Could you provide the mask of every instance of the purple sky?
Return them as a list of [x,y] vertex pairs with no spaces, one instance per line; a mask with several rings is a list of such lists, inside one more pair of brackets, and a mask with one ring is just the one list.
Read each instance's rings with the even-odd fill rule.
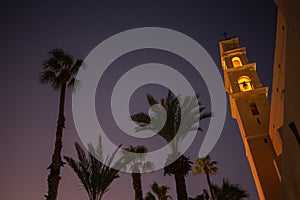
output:
[[[0,14],[1,29],[0,36],[1,46],[0,50],[1,60],[0,87],[1,91],[0,140],[0,198],[13,200],[26,199],[35,200],[42,199],[47,189],[46,181],[48,173],[48,167],[53,148],[58,106],[58,92],[53,91],[49,86],[39,84],[38,79],[42,61],[47,58],[46,53],[54,47],[61,47],[77,58],[84,58],[94,47],[107,38],[122,31],[134,28],[152,26],[168,28],[179,31],[191,37],[202,45],[212,57],[221,72],[219,49],[218,43],[224,31],[239,37],[241,45],[246,47],[249,62],[257,62],[257,72],[263,84],[271,88],[274,46],[275,42],[276,8],[273,0],[261,1],[239,1],[235,0],[223,1],[180,1],[145,1],[123,1],[118,2],[82,1],[76,3],[69,1],[43,1],[26,1],[19,3],[2,3]],[[108,97],[114,82],[124,70],[139,64],[155,61],[172,66],[182,72],[191,82],[200,95],[200,99],[203,105],[209,108],[210,102],[206,87],[200,76],[196,76],[186,63],[179,58],[166,52],[143,50],[124,55],[113,63],[106,76],[105,84],[98,86],[96,105],[99,119],[111,133],[112,140],[123,145],[140,144],[139,140],[126,137],[113,124],[111,114],[107,109]],[[212,158],[219,162],[220,172],[211,179],[218,184],[224,178],[229,178],[232,183],[237,183],[249,191],[251,200],[258,199],[248,163],[236,122],[231,117],[229,108],[227,118],[221,137],[211,154]],[[79,180],[69,167],[65,166],[62,170],[62,179],[59,190],[59,199],[70,199],[77,200],[88,199],[84,189],[79,186]],[[74,142],[79,140],[73,121],[71,109],[71,96],[69,92],[66,104],[66,129],[64,133],[64,140],[63,155],[75,156]],[[117,179],[111,186],[109,191],[104,196],[103,200],[133,199],[133,192],[130,176],[126,174],[121,174],[121,178]],[[156,92],[157,86],[153,87],[142,87],[132,99],[131,108],[133,112],[144,111],[146,102],[145,92],[154,93],[157,98],[163,97],[166,93]],[[154,173],[143,175],[144,194],[149,190],[149,186],[154,180],[161,184],[165,184],[171,187],[171,195],[175,198],[175,186],[173,177],[163,177],[163,171],[158,171]],[[202,191],[207,185],[204,176],[194,176],[190,174],[186,180],[189,196],[194,196]],[[187,154],[193,162],[196,158],[205,131],[199,134]],[[206,128],[209,120],[205,121],[202,127]]]

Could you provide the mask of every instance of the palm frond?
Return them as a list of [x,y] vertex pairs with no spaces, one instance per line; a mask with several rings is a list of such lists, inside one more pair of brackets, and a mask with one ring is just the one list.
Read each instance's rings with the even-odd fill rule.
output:
[[72,77],[75,77],[77,74],[80,68],[85,68],[86,66],[83,61],[84,60],[78,59],[75,63],[70,70],[70,73]]
[[200,120],[208,118],[213,117],[213,114],[210,112],[205,112],[207,113],[202,113],[200,116]]
[[83,172],[83,170],[79,163],[75,161],[75,160],[70,157],[64,156],[64,158],[68,164],[73,170],[76,174],[80,180],[83,186],[87,192],[89,197],[91,196],[91,192],[90,188],[91,186],[89,181],[87,177],[91,174]]
[[55,80],[56,76],[56,73],[50,70],[45,70],[41,72],[40,75],[39,79],[40,83],[45,84],[51,83]]
[[149,116],[150,115],[148,115],[145,113],[141,112],[130,116],[133,121],[137,123],[138,123],[138,125],[143,127],[144,126],[148,126],[146,125],[150,124],[151,120]]
[[150,192],[149,191],[145,197],[145,200],[156,200],[155,196]]
[[157,102],[154,97],[149,94],[147,94],[147,99],[149,106],[151,106],[157,104]]
[[44,70],[50,70],[56,73],[59,73],[60,72],[62,68],[61,63],[61,61],[54,57],[51,57],[47,60],[43,61],[42,65]]

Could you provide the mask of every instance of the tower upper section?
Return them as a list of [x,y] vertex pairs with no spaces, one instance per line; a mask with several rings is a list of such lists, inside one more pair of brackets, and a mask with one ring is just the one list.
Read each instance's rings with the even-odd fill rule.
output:
[[246,56],[246,50],[244,47],[240,47],[239,43],[238,38],[233,38],[231,39],[227,39],[220,42],[220,52],[223,70],[225,70],[237,67],[248,64],[248,60]]
[[224,75],[225,87],[226,91],[230,94],[234,94],[244,92],[251,91],[257,89],[262,88],[262,85],[256,72],[256,63],[249,63],[246,54],[246,50],[244,47],[240,47],[239,43],[238,38],[234,37],[236,38],[227,39],[220,42],[220,51],[222,67],[224,71]]

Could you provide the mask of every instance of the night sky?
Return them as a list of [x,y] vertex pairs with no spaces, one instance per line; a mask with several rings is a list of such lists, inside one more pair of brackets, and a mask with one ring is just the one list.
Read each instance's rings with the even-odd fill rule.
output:
[[[257,62],[257,71],[263,85],[271,88],[276,22],[276,6],[272,0],[261,1],[257,0],[249,1],[230,0],[226,1],[159,1],[126,0],[118,2],[114,1],[23,1],[19,3],[1,3],[0,14],[1,29],[0,36],[1,71],[0,76],[1,101],[0,130],[0,198],[13,200],[26,199],[35,200],[42,199],[47,191],[46,180],[49,172],[47,169],[53,152],[58,108],[59,92],[53,91],[50,86],[40,84],[38,79],[43,59],[47,59],[47,52],[56,47],[62,48],[77,58],[85,58],[92,49],[104,40],[113,35],[126,30],[141,27],[162,27],[176,30],[190,36],[205,48],[215,62],[222,74],[219,51],[219,41],[223,38],[221,34],[226,31],[232,36],[238,36],[241,45],[246,47],[249,62]],[[130,138],[122,133],[116,126],[109,110],[109,94],[116,80],[127,70],[139,64],[154,62],[166,64],[175,68],[187,77],[197,92],[203,105],[210,109],[210,101],[206,86],[201,77],[196,75],[184,60],[167,52],[156,50],[141,50],[123,55],[112,64],[97,89],[96,106],[99,120],[110,133],[109,137],[118,145],[122,143],[125,146],[143,143],[138,139]],[[227,119],[220,139],[211,153],[211,157],[219,162],[220,173],[212,177],[212,181],[219,184],[223,178],[228,178],[233,183],[238,183],[250,193],[249,199],[254,200],[258,198],[236,121],[232,119],[228,104]],[[59,199],[83,200],[88,198],[78,179],[72,170],[66,165],[62,170],[62,179],[59,190]],[[66,127],[63,140],[63,154],[75,157],[74,142],[80,142],[73,122],[71,104],[71,92],[68,92],[66,104]],[[105,200],[133,199],[134,195],[130,174],[120,173],[121,177],[115,180],[103,198]],[[157,99],[166,96],[167,89],[154,85],[140,88],[134,95],[129,106],[132,112],[147,111],[145,93],[153,93]],[[174,177],[163,177],[163,170],[141,176],[145,195],[149,190],[149,186],[153,181],[170,186],[170,194],[176,199]],[[193,176],[191,172],[186,179],[189,196],[200,194],[207,184],[204,176]],[[204,120],[201,124],[205,131],[199,133],[191,148],[185,154],[195,160],[209,120]],[[149,147],[155,149],[164,143],[158,137],[149,144],[159,144]]]

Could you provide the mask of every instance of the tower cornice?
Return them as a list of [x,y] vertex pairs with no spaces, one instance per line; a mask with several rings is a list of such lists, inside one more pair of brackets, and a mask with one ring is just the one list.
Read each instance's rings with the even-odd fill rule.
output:
[[240,71],[247,69],[254,69],[256,72],[256,62],[252,63],[251,63],[243,65],[239,67],[232,68],[226,69],[224,71],[225,73],[229,73],[233,72]]

